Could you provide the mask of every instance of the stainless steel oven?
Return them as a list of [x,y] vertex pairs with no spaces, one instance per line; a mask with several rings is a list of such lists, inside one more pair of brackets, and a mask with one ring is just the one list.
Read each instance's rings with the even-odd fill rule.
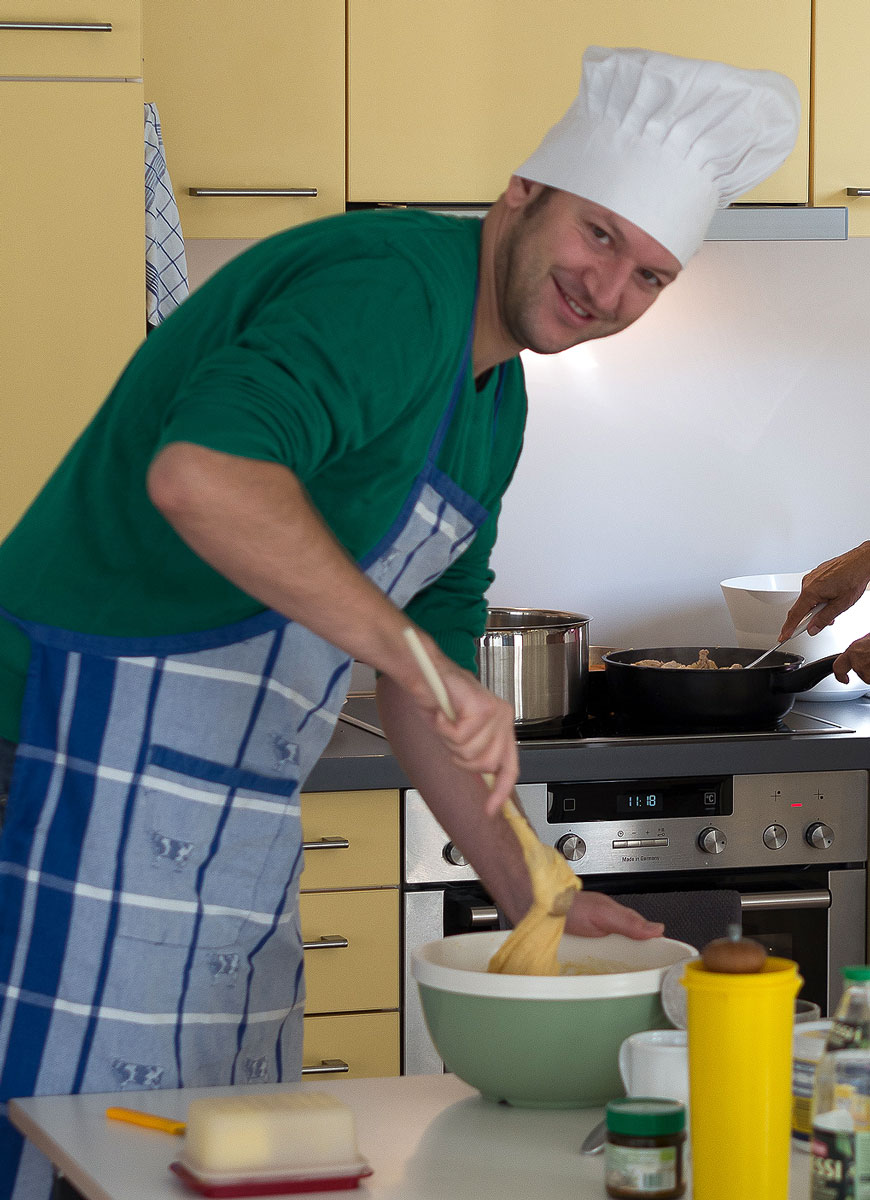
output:
[[[539,783],[519,785],[519,795],[531,823],[543,841],[558,848],[589,887],[623,896],[629,904],[633,894],[678,896],[681,891],[726,890],[737,895],[745,932],[763,943],[769,951],[798,961],[805,982],[801,995],[831,1012],[840,993],[842,966],[866,959],[868,774],[865,770],[753,775]],[[413,947],[452,933],[499,926],[500,916],[459,849],[451,843],[416,791],[404,792],[404,952],[403,1069],[406,1074],[439,1072],[443,1066],[429,1039],[409,965]]]

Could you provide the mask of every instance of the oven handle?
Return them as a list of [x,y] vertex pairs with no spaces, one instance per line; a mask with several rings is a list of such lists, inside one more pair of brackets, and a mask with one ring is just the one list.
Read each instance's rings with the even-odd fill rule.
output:
[[488,926],[499,920],[499,911],[497,907],[493,906],[472,906],[468,911],[470,922],[472,929],[479,926],[484,925]]
[[[742,911],[769,911],[807,909],[830,909],[832,901],[831,892],[826,889],[812,890],[754,893],[742,894],[740,898]],[[499,910],[494,906],[473,906],[468,911],[472,929],[481,926],[490,926],[499,919]]]
[[742,910],[756,911],[794,909],[827,909],[831,907],[832,898],[830,890],[825,889],[818,890],[792,891],[742,894],[740,898]]

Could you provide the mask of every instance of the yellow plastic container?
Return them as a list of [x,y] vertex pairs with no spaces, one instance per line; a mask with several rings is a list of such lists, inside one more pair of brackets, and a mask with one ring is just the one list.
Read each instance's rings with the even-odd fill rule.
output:
[[795,962],[771,956],[758,974],[727,974],[708,971],[700,960],[686,962],[683,981],[688,993],[689,1109],[694,1200],[787,1200],[790,1150],[792,1047],[795,997],[802,983]]

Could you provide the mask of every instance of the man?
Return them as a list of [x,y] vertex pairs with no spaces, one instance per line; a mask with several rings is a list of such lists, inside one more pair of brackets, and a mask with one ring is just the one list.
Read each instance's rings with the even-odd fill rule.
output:
[[[253,247],[192,296],[143,344],[96,417],[0,551],[0,734],[17,749],[0,855],[1,1098],[31,1093],[294,1079],[301,1062],[302,958],[296,899],[300,866],[299,791],[331,734],[354,658],[376,667],[382,721],[398,759],[510,918],[517,919],[531,901],[521,850],[499,812],[516,781],[518,760],[511,709],[481,687],[474,676],[474,639],[483,630],[498,509],[520,450],[526,405],[518,351],[550,353],[622,330],[644,313],[700,244],[714,210],[771,173],[794,146],[799,107],[794,86],[780,76],[634,50],[587,50],[578,100],[513,178],[482,224],[415,212],[350,214],[296,229]],[[662,930],[603,896],[582,892],[568,917],[573,932],[653,937]],[[417,625],[458,714],[454,723],[441,716],[403,635],[411,621]],[[42,1200],[39,1161],[26,1149],[15,1200]],[[209,967],[214,955],[232,955],[239,970],[217,976]],[[19,1146],[7,1127],[0,1160],[17,1161]],[[496,777],[490,795],[480,774]]]

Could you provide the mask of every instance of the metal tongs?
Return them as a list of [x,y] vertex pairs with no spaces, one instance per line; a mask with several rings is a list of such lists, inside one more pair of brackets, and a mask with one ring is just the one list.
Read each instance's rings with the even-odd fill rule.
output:
[[821,609],[825,607],[827,602],[823,601],[818,604],[803,618],[794,631],[788,638],[778,641],[754,660],[747,665],[746,669],[754,667],[760,663],[772,653],[798,636],[806,630],[813,619]]

